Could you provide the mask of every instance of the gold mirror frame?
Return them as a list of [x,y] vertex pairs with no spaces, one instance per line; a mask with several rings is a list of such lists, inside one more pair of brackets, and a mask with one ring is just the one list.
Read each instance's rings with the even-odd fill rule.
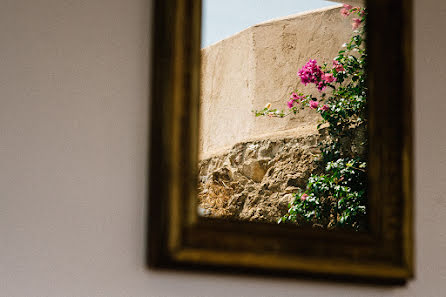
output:
[[376,279],[392,282],[403,282],[413,277],[413,194],[412,109],[412,2],[405,0],[373,0],[366,3],[368,8],[367,35],[369,62],[369,109],[369,216],[370,230],[366,233],[318,231],[284,225],[232,222],[224,220],[198,217],[196,209],[197,161],[199,110],[201,0],[154,0],[152,32],[150,162],[147,264],[153,268],[216,268],[286,275],[297,275],[306,274],[371,280]]

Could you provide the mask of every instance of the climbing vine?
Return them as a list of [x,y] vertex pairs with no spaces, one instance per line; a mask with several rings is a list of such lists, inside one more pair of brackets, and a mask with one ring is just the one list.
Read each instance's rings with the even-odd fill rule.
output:
[[351,228],[355,230],[362,230],[366,228],[367,200],[367,139],[363,136],[367,126],[366,109],[366,101],[367,88],[366,81],[367,53],[365,47],[365,31],[364,27],[366,16],[365,9],[344,4],[341,13],[344,17],[352,17],[352,23],[353,35],[349,41],[344,44],[330,65],[326,64],[319,65],[316,60],[310,59],[297,73],[303,85],[312,84],[319,92],[318,96],[304,94],[296,90],[290,93],[287,112],[271,109],[271,104],[267,104],[264,109],[255,112],[256,116],[284,117],[290,115],[297,114],[301,109],[309,108],[314,110],[320,114],[321,120],[317,127],[321,134],[328,135],[318,144],[321,152],[318,162],[320,170],[318,174],[313,174],[308,180],[306,188],[295,194],[287,214],[279,220],[279,223],[290,222],[307,223],[327,229],[340,228]]

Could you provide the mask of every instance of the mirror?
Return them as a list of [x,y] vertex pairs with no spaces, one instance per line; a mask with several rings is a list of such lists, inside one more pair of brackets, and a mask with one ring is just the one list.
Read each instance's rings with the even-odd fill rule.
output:
[[[266,16],[206,43],[201,37],[201,0],[155,0],[153,10],[150,155],[148,225],[148,262],[150,267],[189,268],[294,275],[307,274],[402,283],[413,276],[412,163],[412,92],[411,0],[367,1],[366,16],[358,1],[293,11],[289,8],[273,16],[274,9],[263,9]],[[251,3],[249,8],[236,8],[225,0],[225,5],[246,21],[257,6],[265,8],[269,0],[244,0],[233,4]],[[236,24],[237,20],[226,15],[223,23]],[[367,49],[362,31],[367,27]],[[293,1],[297,6],[305,1]]]

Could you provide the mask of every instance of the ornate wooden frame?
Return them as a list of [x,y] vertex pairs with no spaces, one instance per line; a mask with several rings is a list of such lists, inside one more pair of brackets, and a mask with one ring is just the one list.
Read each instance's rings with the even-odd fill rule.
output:
[[200,0],[154,0],[153,12],[152,51],[150,162],[150,175],[148,229],[148,263],[150,267],[217,268],[241,271],[271,272],[289,275],[302,274],[368,279],[376,279],[401,282],[413,277],[412,122],[412,3],[407,0],[372,0],[367,3],[369,19],[367,23],[369,63],[369,191],[370,232],[365,234],[308,230],[284,225],[276,225],[241,223],[198,217],[196,209],[196,185],[198,133],[201,5]]

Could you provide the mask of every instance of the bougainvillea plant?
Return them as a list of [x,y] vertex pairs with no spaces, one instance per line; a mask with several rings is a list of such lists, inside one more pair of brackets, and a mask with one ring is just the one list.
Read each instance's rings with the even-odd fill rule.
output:
[[364,45],[366,9],[344,4],[341,13],[344,17],[352,17],[353,36],[342,48],[330,64],[319,65],[316,60],[310,59],[297,73],[303,85],[313,85],[318,91],[319,96],[306,95],[296,90],[291,93],[287,104],[290,111],[286,112],[271,108],[271,104],[267,104],[263,110],[255,111],[257,116],[283,117],[297,113],[300,109],[307,108],[313,109],[320,114],[321,120],[317,128],[326,131],[327,137],[318,144],[322,154],[318,159],[320,171],[309,178],[306,188],[295,194],[287,214],[278,222],[292,222],[307,223],[327,229],[340,228],[350,228],[358,231],[366,229],[367,179],[367,140],[363,133],[367,128],[366,107],[366,96],[367,90],[366,79],[367,53]]

